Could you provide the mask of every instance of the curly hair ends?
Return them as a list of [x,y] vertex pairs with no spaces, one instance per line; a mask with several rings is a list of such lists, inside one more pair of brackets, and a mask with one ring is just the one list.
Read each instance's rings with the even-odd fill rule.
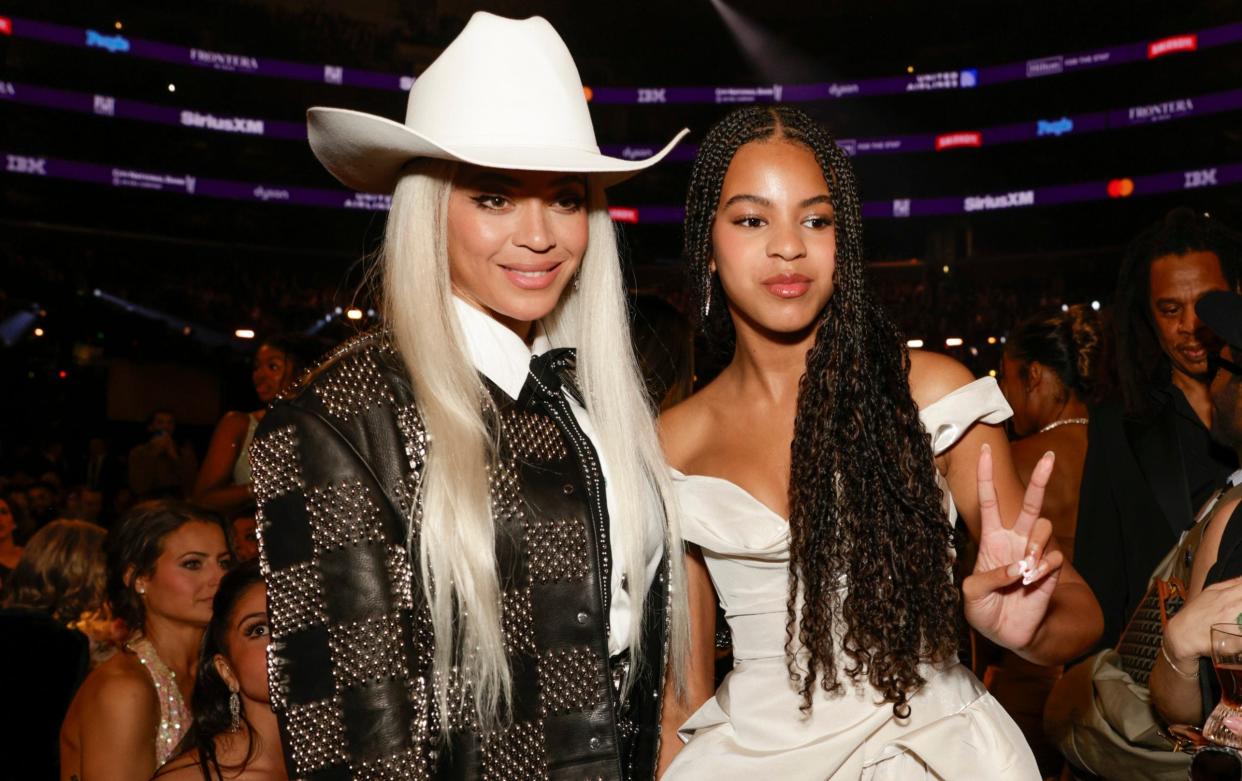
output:
[[951,578],[953,531],[943,510],[930,441],[908,387],[909,356],[897,330],[867,286],[862,253],[861,209],[853,174],[845,155],[824,129],[802,111],[782,106],[748,107],[729,114],[707,135],[694,166],[687,203],[685,247],[700,324],[710,337],[732,345],[734,335],[726,306],[717,306],[701,317],[707,296],[722,302],[724,292],[707,271],[712,255],[711,232],[725,174],[736,151],[747,142],[781,140],[803,145],[815,154],[828,184],[834,210],[837,248],[834,293],[821,315],[799,391],[793,443],[789,499],[791,547],[786,648],[790,677],[799,683],[803,712],[811,710],[816,685],[832,695],[843,691],[842,676],[871,683],[900,718],[910,715],[909,699],[925,683],[919,664],[945,661],[956,653],[960,597]]
[[1075,394],[1080,400],[1090,403],[1096,401],[1099,382],[1099,361],[1103,348],[1103,335],[1099,315],[1087,305],[1074,305],[1063,311],[1058,310],[1040,313],[1021,322],[1008,334],[1006,341],[1005,353],[1024,366],[1036,361],[1053,371],[1066,390]]

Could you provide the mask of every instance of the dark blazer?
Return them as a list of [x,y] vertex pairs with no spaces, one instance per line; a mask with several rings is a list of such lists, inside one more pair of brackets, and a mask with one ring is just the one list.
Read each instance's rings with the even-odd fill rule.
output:
[[[1074,564],[1094,592],[1104,613],[1104,631],[1097,648],[1113,647],[1145,593],[1152,570],[1192,524],[1194,511],[1178,427],[1186,422],[1178,420],[1176,389],[1154,395],[1160,401],[1150,414],[1140,417],[1125,414],[1119,402],[1104,402],[1091,410],[1076,532]],[[1216,484],[1235,468],[1225,452]]]
[[[260,546],[273,640],[269,652],[270,690],[291,777],[306,779],[649,779],[654,773],[667,615],[666,567],[648,595],[643,669],[635,671],[629,699],[619,697],[624,668],[608,658],[609,558],[608,521],[599,462],[565,402],[560,385],[568,365],[551,366],[514,401],[488,382],[499,412],[499,460],[491,475],[498,569],[503,596],[503,630],[513,678],[512,720],[496,731],[481,731],[455,669],[446,682],[432,678],[433,639],[418,568],[407,552],[407,528],[417,535],[421,475],[429,443],[400,360],[382,334],[368,334],[340,348],[268,410],[250,450],[259,515]],[[439,685],[446,688],[451,712],[439,714],[434,694]]]

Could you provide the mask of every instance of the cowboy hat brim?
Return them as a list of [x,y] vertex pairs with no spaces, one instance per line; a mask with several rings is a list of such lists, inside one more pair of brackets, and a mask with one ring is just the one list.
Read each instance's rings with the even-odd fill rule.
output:
[[402,124],[380,116],[339,108],[314,107],[308,110],[308,136],[313,153],[331,174],[348,187],[359,192],[391,194],[401,176],[401,170],[412,158],[427,157],[464,162],[488,168],[595,174],[606,188],[628,178],[662,160],[690,130],[684,128],[662,149],[651,157],[636,161],[619,159],[583,149],[558,147],[503,145],[454,145],[438,143]]

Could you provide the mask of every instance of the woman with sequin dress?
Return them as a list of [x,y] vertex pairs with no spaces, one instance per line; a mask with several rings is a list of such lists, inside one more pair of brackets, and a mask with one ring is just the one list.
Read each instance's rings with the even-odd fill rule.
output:
[[187,705],[195,680],[203,634],[212,616],[212,602],[218,585],[231,560],[224,527],[217,519],[174,502],[156,501],[136,505],[106,537],[108,597],[115,616],[123,620],[131,631],[120,652],[98,667],[86,679],[71,704],[60,732],[61,781],[145,781],[174,754],[192,721]]

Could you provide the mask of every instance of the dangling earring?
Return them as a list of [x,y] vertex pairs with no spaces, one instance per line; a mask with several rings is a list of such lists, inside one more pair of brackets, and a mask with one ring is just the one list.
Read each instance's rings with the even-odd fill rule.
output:
[[574,291],[577,292],[580,290],[580,271],[574,274],[572,286]]
[[229,709],[231,718],[230,727],[230,732],[238,732],[240,728],[240,700],[237,691],[231,691],[229,699]]
[[702,319],[705,323],[709,318],[711,308],[712,298],[713,276],[712,272],[708,269],[704,289],[704,295]]

